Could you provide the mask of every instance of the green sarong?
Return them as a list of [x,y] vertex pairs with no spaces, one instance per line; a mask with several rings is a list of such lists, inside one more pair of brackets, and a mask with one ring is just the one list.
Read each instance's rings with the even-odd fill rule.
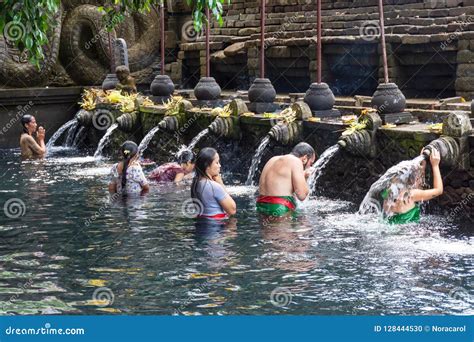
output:
[[420,219],[420,208],[418,204],[416,204],[413,208],[408,211],[404,213],[396,214],[388,218],[388,223],[391,224],[401,224],[414,223],[418,223]]
[[275,216],[273,217],[283,216],[288,213],[296,210],[296,202],[293,196],[258,196],[256,206],[258,213],[268,216]]

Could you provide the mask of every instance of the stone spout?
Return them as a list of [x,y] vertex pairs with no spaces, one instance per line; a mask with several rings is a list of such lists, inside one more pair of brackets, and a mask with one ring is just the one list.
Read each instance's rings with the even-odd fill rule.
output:
[[297,122],[292,122],[288,124],[280,122],[273,126],[270,131],[269,134],[271,138],[283,145],[288,145],[296,143],[300,138],[301,132],[301,125]]
[[423,149],[423,154],[425,157],[425,159],[429,159],[433,149],[437,149],[440,153],[441,159],[441,163],[446,166],[456,167],[460,156],[460,147],[458,143],[455,138],[447,136],[443,136],[433,141],[429,144]]
[[82,109],[76,114],[76,118],[81,126],[89,127],[92,126],[93,114],[93,112],[92,111],[88,111],[84,109]]
[[162,129],[172,132],[174,132],[178,130],[180,125],[179,124],[178,118],[175,116],[166,116],[159,122],[158,126]]
[[138,121],[138,112],[133,112],[129,113],[125,113],[121,115],[116,119],[118,126],[118,128],[122,131],[127,132],[131,132],[137,123]]
[[209,131],[213,134],[217,136],[221,136],[227,138],[233,138],[238,139],[240,135],[240,131],[238,123],[238,117],[217,117],[209,126]]
[[354,155],[363,156],[372,158],[376,158],[376,132],[382,123],[380,116],[375,112],[369,112],[369,113],[362,115],[358,118],[358,123],[365,123],[365,128],[361,130],[357,130],[348,135],[342,135],[338,142],[338,146]]

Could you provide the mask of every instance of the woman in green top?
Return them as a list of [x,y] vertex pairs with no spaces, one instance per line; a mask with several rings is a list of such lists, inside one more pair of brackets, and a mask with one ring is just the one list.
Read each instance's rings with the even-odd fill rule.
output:
[[[440,159],[440,152],[434,148],[431,149],[430,160],[432,168],[434,187],[428,190],[420,190],[421,184],[415,184],[415,188],[413,189],[406,190],[400,193],[397,199],[389,206],[386,200],[384,203],[384,212],[392,214],[388,218],[388,222],[391,224],[402,224],[414,222],[419,222],[420,216],[420,211],[419,202],[427,201],[439,196],[443,193],[443,184],[439,167]],[[423,168],[426,168],[426,162],[423,162]]]

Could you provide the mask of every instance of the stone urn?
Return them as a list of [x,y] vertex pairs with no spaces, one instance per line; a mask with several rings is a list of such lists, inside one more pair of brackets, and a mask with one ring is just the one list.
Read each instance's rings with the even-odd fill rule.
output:
[[404,112],[406,104],[406,100],[403,94],[395,83],[383,83],[378,85],[377,89],[373,95],[371,103],[373,108],[375,108],[379,114],[391,114],[400,113]]
[[221,89],[213,77],[202,77],[194,89],[194,94],[197,100],[204,101],[214,101],[219,99],[221,94]]
[[102,89],[105,90],[111,90],[116,88],[116,86],[119,82],[115,73],[108,73],[102,84]]
[[312,83],[306,93],[304,98],[304,102],[308,104],[312,111],[324,111],[331,110],[335,103],[335,97],[328,85],[325,83]]
[[276,92],[270,80],[266,78],[256,78],[251,86],[248,91],[248,97],[250,102],[255,103],[273,103],[276,97]]
[[160,74],[155,77],[150,86],[150,91],[153,96],[166,97],[168,97],[172,95],[175,89],[175,88],[174,84],[168,75],[162,75]]

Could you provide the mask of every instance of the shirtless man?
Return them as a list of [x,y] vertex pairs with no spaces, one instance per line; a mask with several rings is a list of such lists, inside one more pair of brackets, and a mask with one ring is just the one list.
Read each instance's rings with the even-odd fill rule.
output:
[[[21,156],[24,158],[34,158],[43,157],[46,153],[46,148],[44,140],[45,138],[45,130],[42,126],[37,129],[37,124],[34,116],[25,113],[21,119],[21,123],[23,127],[23,131],[21,135],[20,140]],[[36,141],[33,135],[36,131]]]
[[257,199],[257,212],[270,216],[283,216],[296,209],[296,202],[293,196],[303,201],[309,194],[309,188],[306,180],[310,173],[310,168],[316,158],[314,149],[308,144],[303,142],[295,146],[290,154],[272,157],[263,168],[259,183],[259,196]]

